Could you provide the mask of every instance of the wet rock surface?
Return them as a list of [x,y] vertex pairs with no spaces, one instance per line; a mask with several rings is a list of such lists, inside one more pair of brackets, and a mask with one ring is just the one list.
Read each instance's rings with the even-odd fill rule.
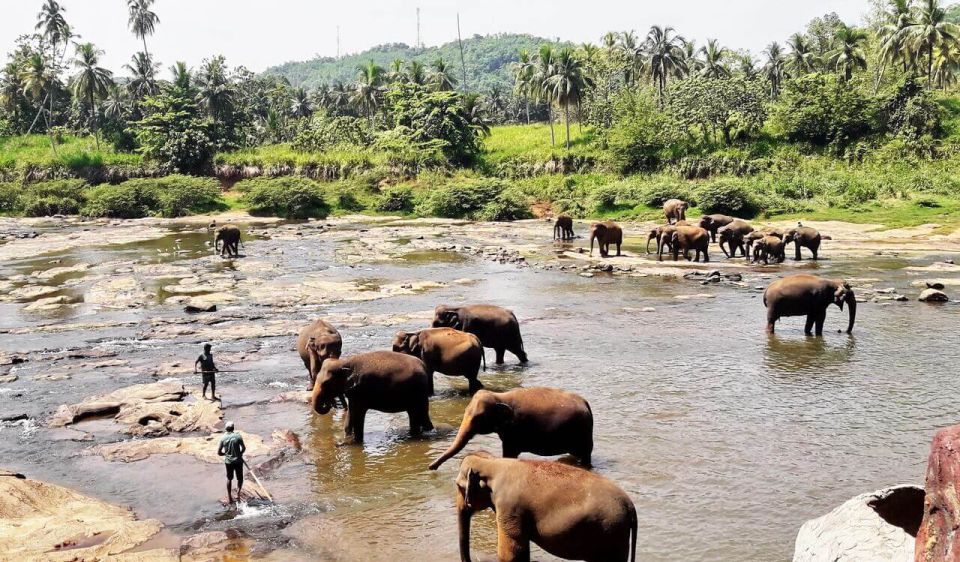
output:
[[960,501],[957,494],[957,488],[960,483],[960,424],[940,430],[936,433],[931,444],[926,473],[925,486],[926,493],[922,510],[923,518],[917,535],[915,558],[916,562],[946,562],[960,559]]

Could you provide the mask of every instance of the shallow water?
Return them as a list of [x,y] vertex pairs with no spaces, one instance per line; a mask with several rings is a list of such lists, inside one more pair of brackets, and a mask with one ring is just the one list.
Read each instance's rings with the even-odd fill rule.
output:
[[[319,270],[339,279],[362,279],[372,286],[411,279],[447,281],[468,277],[479,281],[411,295],[276,311],[243,301],[223,309],[301,319],[343,312],[374,314],[423,313],[439,302],[487,302],[511,307],[519,317],[531,363],[521,368],[510,354],[504,367],[489,365],[481,380],[494,391],[521,386],[557,386],[587,397],[596,417],[594,470],[618,482],[633,498],[639,511],[639,560],[770,560],[790,558],[798,527],[855,495],[897,483],[922,481],[929,442],[936,428],[956,422],[957,409],[948,390],[954,386],[955,357],[951,352],[960,323],[959,307],[917,303],[861,303],[854,336],[835,333],[846,324],[846,313],[831,309],[823,339],[803,336],[801,318],[784,320],[773,337],[763,334],[764,313],[757,289],[788,269],[768,268],[747,273],[746,287],[699,284],[674,278],[607,276],[585,278],[569,273],[503,265],[459,254],[413,251],[406,260],[345,265],[333,256],[338,244],[266,236],[246,241],[249,257],[272,255],[280,265],[271,274],[291,283]],[[264,481],[278,505],[226,510],[217,502],[224,493],[223,467],[171,454],[125,465],[82,454],[92,443],[74,441],[77,431],[44,429],[32,421],[0,425],[1,466],[135,508],[139,516],[160,518],[172,533],[185,536],[201,530],[232,530],[253,541],[250,555],[294,559],[375,560],[449,560],[457,557],[453,478],[459,463],[455,458],[433,473],[425,467],[448,446],[467,401],[464,381],[439,375],[430,413],[438,431],[420,440],[408,437],[406,415],[368,414],[363,446],[342,446],[342,412],[317,417],[305,405],[265,403],[275,393],[304,387],[306,374],[289,336],[217,343],[220,355],[247,353],[249,359],[232,367],[250,371],[218,377],[227,418],[267,439],[275,428],[294,429],[309,451],[306,458],[284,464]],[[172,359],[191,365],[201,343],[192,337],[141,341],[136,338],[154,318],[182,316],[181,306],[165,303],[161,293],[145,308],[111,311],[83,304],[54,315],[24,313],[21,303],[0,304],[0,329],[21,329],[62,322],[110,325],[52,334],[30,332],[3,335],[0,351],[40,351],[49,358],[13,367],[21,380],[0,387],[0,413],[25,413],[42,419],[59,405],[132,384],[152,381],[150,367]],[[105,246],[0,263],[0,275],[8,277],[77,263],[140,262],[200,265],[212,273],[232,268],[230,261],[209,260],[206,232],[196,228],[140,245]],[[905,267],[941,260],[944,256],[829,259],[802,268],[823,275],[875,279],[869,283],[915,296],[911,282],[926,277]],[[346,354],[386,348],[396,330],[423,327],[419,320],[400,325],[341,328]],[[128,365],[98,369],[55,358],[57,349],[87,345],[116,352]],[[473,532],[474,555],[493,556],[496,530],[490,514],[477,516]],[[119,439],[107,421],[91,421],[77,425],[98,443]],[[500,452],[496,438],[476,438],[469,448]],[[68,380],[37,380],[38,375],[69,371]],[[710,299],[678,300],[672,297],[694,293],[715,295]],[[84,273],[73,275],[81,281],[69,289],[82,299]],[[175,254],[176,238],[189,254]],[[535,559],[551,559],[538,550]]]

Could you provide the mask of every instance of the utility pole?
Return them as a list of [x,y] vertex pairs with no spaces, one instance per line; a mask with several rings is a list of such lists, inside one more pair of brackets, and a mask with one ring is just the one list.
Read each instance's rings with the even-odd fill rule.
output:
[[467,77],[465,65],[464,47],[463,46],[460,27],[460,22],[459,13],[457,13],[457,23],[458,39],[460,54],[462,70],[463,82],[463,87],[465,92],[469,91],[467,81]]
[[420,8],[418,7],[416,8],[417,26],[417,31],[415,48],[419,50],[423,48],[422,46],[421,31],[421,27]]

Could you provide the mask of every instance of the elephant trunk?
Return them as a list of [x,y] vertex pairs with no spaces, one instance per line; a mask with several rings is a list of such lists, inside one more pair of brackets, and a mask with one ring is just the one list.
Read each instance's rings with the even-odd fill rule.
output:
[[437,470],[442,464],[462,450],[474,435],[472,428],[472,422],[469,415],[465,415],[460,427],[457,435],[454,441],[448,449],[428,467],[432,470]]
[[215,237],[215,251],[218,252],[220,251],[220,237],[221,236],[217,235]]
[[[650,254],[649,247],[650,241],[657,237],[656,233],[652,231],[648,237],[648,239],[646,245],[646,254]],[[659,240],[657,240],[658,244],[659,247]]]
[[462,492],[459,491],[457,499],[458,521],[459,544],[460,556],[461,562],[471,562],[470,551],[470,537],[471,521],[473,514],[473,510],[466,505],[466,501]]
[[847,297],[847,304],[849,311],[849,321],[847,331],[848,334],[851,334],[855,323],[857,306],[857,302],[854,293],[850,291]]
[[590,240],[590,255],[592,256],[593,247],[594,245],[594,241],[597,237],[597,233],[594,229],[594,231],[591,231]]

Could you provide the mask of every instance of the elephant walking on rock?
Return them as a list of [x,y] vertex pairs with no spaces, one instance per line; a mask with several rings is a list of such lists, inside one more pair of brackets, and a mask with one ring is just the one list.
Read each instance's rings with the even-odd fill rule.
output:
[[485,370],[484,348],[476,335],[449,328],[431,328],[415,332],[399,332],[395,335],[392,345],[393,351],[410,355],[422,359],[429,373],[439,372],[449,376],[462,376],[468,380],[470,393],[474,393],[483,388],[478,378],[482,362]]
[[636,560],[637,529],[637,514],[633,501],[623,490],[611,481],[584,469],[555,462],[493,458],[489,454],[478,453],[467,456],[462,462],[456,479],[460,556],[462,562],[470,562],[470,528],[473,514],[487,509],[494,510],[498,532],[497,558],[500,562],[529,561],[531,541],[548,553],[562,559],[595,562],[624,562]]
[[[239,227],[232,225],[225,225],[218,228],[215,235],[215,251],[219,252],[222,257],[239,257],[239,249],[243,244]],[[222,241],[223,247],[220,246]]]
[[609,257],[609,246],[614,243],[617,249],[616,256],[621,256],[621,248],[623,240],[623,233],[621,227],[613,221],[606,221],[593,224],[591,228],[590,237],[590,255],[592,255],[594,241],[597,241],[601,257],[605,258]]
[[429,466],[430,470],[436,470],[447,460],[461,451],[475,435],[497,433],[501,440],[503,457],[517,458],[523,451],[545,456],[570,453],[586,466],[590,465],[593,446],[593,417],[591,408],[585,399],[576,394],[553,388],[534,387],[517,389],[500,393],[481,391],[476,394],[466,409],[460,428],[453,444]]
[[521,363],[526,363],[528,358],[525,352],[517,318],[512,311],[498,306],[490,305],[476,304],[457,307],[442,305],[436,306],[432,327],[436,328],[447,327],[474,334],[478,337],[483,347],[495,349],[497,364],[503,364],[505,351],[509,351],[519,359]]
[[849,284],[842,280],[830,280],[807,274],[798,274],[772,282],[763,293],[763,302],[767,309],[767,320],[766,331],[774,334],[774,325],[781,317],[798,316],[806,316],[805,334],[810,336],[813,328],[817,336],[822,336],[827,309],[833,304],[837,305],[842,311],[845,303],[849,309],[849,321],[846,333],[852,333],[856,317],[857,303],[854,292]]
[[433,379],[420,359],[391,351],[377,351],[355,355],[345,359],[328,359],[324,364],[317,378],[311,399],[312,408],[317,413],[323,415],[329,412],[336,398],[344,394],[348,401],[347,413],[345,417],[345,432],[348,440],[358,443],[363,441],[364,424],[367,411],[374,410],[389,413],[408,412],[411,434],[416,435],[434,429],[429,414],[429,399],[433,394]]

